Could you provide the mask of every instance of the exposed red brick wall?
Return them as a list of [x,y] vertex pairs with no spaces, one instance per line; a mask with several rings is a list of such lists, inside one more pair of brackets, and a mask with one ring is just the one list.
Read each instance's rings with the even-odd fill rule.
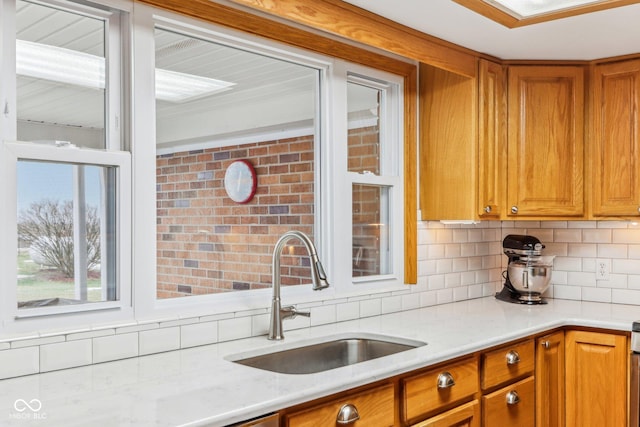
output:
[[[380,274],[380,221],[380,189],[376,187],[357,185],[352,189],[353,254],[352,273],[354,277],[376,275]],[[349,171],[360,173],[369,172],[380,175],[379,130],[378,126],[371,126],[349,130],[348,147],[348,163]]]
[[[286,231],[297,229],[313,238],[314,216],[314,149],[312,136],[163,155],[157,157],[157,298],[167,298],[271,287],[272,252],[277,239]],[[357,187],[354,191],[354,256],[358,253],[360,262],[353,268],[355,276],[379,274],[379,227],[369,225],[379,223],[379,192],[377,188]],[[376,126],[349,131],[349,170],[357,172],[370,171],[379,174],[378,131]],[[237,159],[246,159],[254,166],[258,180],[257,194],[248,204],[239,204],[232,201],[224,191],[224,176],[227,166]],[[293,256],[282,256],[281,283],[288,286],[309,283],[309,262],[304,247],[292,239],[285,251]]]
[[[270,287],[272,252],[277,239],[287,230],[298,229],[313,238],[314,214],[314,159],[313,136],[228,147],[175,153],[157,157],[157,297],[164,298]],[[224,189],[224,176],[227,166],[237,159],[247,159],[255,168],[258,180],[256,196],[248,204],[237,204],[228,197]],[[309,282],[308,260],[305,249],[295,240],[291,240],[293,255],[282,257],[282,285],[295,285]]]

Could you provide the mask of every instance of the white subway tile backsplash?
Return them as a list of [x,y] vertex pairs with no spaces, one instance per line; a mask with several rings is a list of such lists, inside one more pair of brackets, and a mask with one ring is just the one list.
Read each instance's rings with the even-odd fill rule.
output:
[[445,278],[445,286],[446,288],[459,287],[461,284],[461,274],[459,273],[452,273],[445,275],[444,280]]
[[640,261],[637,260],[619,259],[612,260],[611,271],[615,273],[632,274],[640,274]]
[[[252,328],[251,317],[244,317],[240,318],[237,318],[221,320],[218,323],[218,336],[220,342],[244,338],[252,337]],[[291,319],[290,323],[292,322],[298,319]]]
[[[191,347],[216,343],[218,340],[218,321],[213,321],[211,322],[203,322],[180,326],[180,347],[183,348]],[[259,316],[253,316],[257,318]]]
[[441,289],[445,288],[445,275],[436,275],[432,276],[429,276],[428,281],[428,289],[431,290]]
[[360,317],[368,317],[380,315],[382,312],[382,305],[380,299],[374,298],[375,299],[364,300],[360,302]]
[[583,230],[582,237],[582,241],[585,243],[611,243],[612,239],[612,233],[610,229],[605,229],[599,228],[597,229],[589,229]]
[[58,335],[56,336],[51,336],[40,338],[36,338],[28,339],[13,341],[11,344],[11,348],[19,348],[35,346],[61,342],[65,341],[64,335]]
[[81,366],[88,365],[93,362],[92,355],[92,340],[86,339],[43,345],[40,346],[40,372],[44,372]]
[[596,279],[594,273],[586,272],[568,272],[568,283],[569,285],[585,287],[596,287]]
[[586,287],[582,289],[582,300],[587,301],[599,302],[610,303],[612,298],[612,290],[607,288],[588,288]]
[[578,243],[582,241],[582,230],[578,229],[555,229],[553,235],[553,240],[548,240],[550,241],[557,242]]
[[629,251],[630,246],[625,245],[621,244],[597,244],[597,257],[602,258],[626,258]]
[[[324,324],[335,323],[337,318],[336,311],[336,306],[332,304],[330,305],[326,305],[315,307],[311,310],[311,316],[310,318],[311,326],[323,325]],[[391,297],[389,299],[398,298],[398,304],[401,305],[401,297]]]
[[633,290],[614,289],[612,292],[612,303],[623,304],[640,305],[640,290]]
[[420,293],[420,307],[426,307],[433,306],[437,304],[437,296],[436,291],[426,291],[428,292],[424,292]]
[[568,257],[597,257],[597,248],[596,244],[576,243],[570,243],[568,246]]
[[[393,296],[395,297],[385,298],[381,300],[382,308],[382,314],[386,314],[391,313],[402,311],[402,298],[399,296]],[[335,320],[335,315],[334,318]]]
[[554,260],[554,267],[553,265],[554,270],[565,271],[572,271],[577,272],[582,270],[582,259],[574,257],[556,257]]
[[581,300],[582,290],[583,289],[579,286],[555,285],[553,290],[555,298],[573,300]]
[[453,291],[450,289],[441,289],[443,290],[438,290],[436,293],[436,300],[438,305],[450,303],[454,301],[453,298]]
[[168,327],[170,328],[154,329],[139,332],[139,354],[143,355],[175,350],[180,348],[180,327]]
[[[284,323],[285,330],[328,324],[492,295],[501,289],[507,262],[502,250],[502,239],[508,234],[530,234],[539,238],[546,245],[545,254],[556,255],[551,285],[544,296],[555,298],[640,305],[640,228],[624,221],[526,221],[489,222],[471,225],[451,225],[431,221],[418,223],[418,284],[403,291],[351,297],[297,305],[299,309],[312,311],[311,318],[297,317]],[[268,308],[198,317],[170,317],[93,330],[88,327],[58,334],[23,336],[16,339],[8,338],[0,342],[0,378],[22,375],[131,357],[267,334],[269,324]],[[596,280],[596,259],[611,260],[611,269],[608,280]]]
[[93,362],[98,363],[116,360],[138,356],[138,333],[134,332],[132,333],[128,333],[101,337],[97,337],[92,340]]
[[453,301],[461,301],[469,299],[468,292],[468,287],[460,287],[452,290],[453,292]]
[[359,302],[346,302],[348,303],[337,304],[336,309],[337,321],[339,322],[356,319],[360,317],[360,306]]
[[40,351],[38,346],[31,347],[5,350],[0,351],[0,379],[10,378],[20,376],[33,374],[39,372],[40,366],[39,358],[40,356]]
[[640,245],[629,245],[625,247],[629,248],[628,249],[628,258],[633,259],[640,259]]
[[613,229],[612,232],[612,243],[627,244],[640,244],[640,229]]

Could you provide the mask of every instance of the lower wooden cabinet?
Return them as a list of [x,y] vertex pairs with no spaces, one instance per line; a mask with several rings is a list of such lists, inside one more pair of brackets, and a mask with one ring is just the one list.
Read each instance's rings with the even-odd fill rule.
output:
[[476,357],[471,357],[426,372],[418,375],[408,377],[402,381],[402,396],[403,418],[406,423],[411,423],[447,409],[459,402],[463,402],[465,399],[470,400],[478,390],[478,366]]
[[[341,425],[382,427],[387,426],[438,427],[626,427],[629,359],[629,341],[627,335],[603,331],[562,330],[509,343],[432,367],[404,374],[357,389],[296,406],[279,412],[281,427],[308,427]],[[340,417],[346,422],[337,423]]]
[[535,384],[534,377],[532,376],[525,379],[505,387],[482,397],[482,425],[486,427],[534,427],[535,423]]
[[553,333],[536,339],[536,364],[535,368],[536,386],[536,427],[563,427],[565,423],[565,349],[564,330]]
[[[380,387],[345,396],[311,408],[284,415],[284,425],[290,427],[305,427],[332,426],[341,424],[352,425],[360,427],[370,426],[374,427],[395,426],[395,389],[394,384],[387,384]],[[338,423],[338,418],[342,419],[343,423]],[[348,419],[354,420],[349,424]]]
[[412,426],[413,427],[480,427],[480,404],[477,399],[473,401],[459,406],[453,409]]
[[567,331],[565,336],[566,348],[566,427],[622,427],[626,426],[629,352],[626,336],[598,332],[578,331]]

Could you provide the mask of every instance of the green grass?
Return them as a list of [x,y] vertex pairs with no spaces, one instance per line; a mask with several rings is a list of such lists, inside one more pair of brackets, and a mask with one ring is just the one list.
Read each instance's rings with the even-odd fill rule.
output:
[[[18,275],[17,298],[20,302],[43,299],[54,298],[60,298],[75,299],[74,279],[62,277],[55,269],[43,268],[33,262],[26,251],[21,251],[18,255]],[[91,278],[87,280],[87,293],[89,301],[102,301],[100,278]]]

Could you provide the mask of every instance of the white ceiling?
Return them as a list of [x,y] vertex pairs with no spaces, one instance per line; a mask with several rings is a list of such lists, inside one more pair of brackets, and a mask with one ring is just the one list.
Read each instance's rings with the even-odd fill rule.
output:
[[482,16],[450,0],[344,0],[347,2],[423,32],[473,50],[491,55],[503,59],[543,59],[590,60],[640,52],[640,4],[636,4],[513,29],[509,29]]

